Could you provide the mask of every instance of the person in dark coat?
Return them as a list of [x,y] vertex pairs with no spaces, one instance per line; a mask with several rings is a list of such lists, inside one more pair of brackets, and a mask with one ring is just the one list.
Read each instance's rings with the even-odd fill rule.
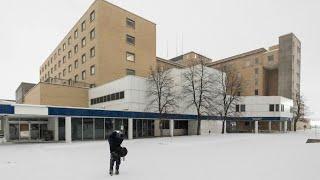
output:
[[119,169],[121,161],[120,150],[121,152],[121,145],[124,139],[124,136],[122,132],[118,131],[113,131],[108,138],[108,140],[110,148],[110,166],[109,173],[112,177],[113,173],[113,168],[115,163],[116,165],[115,174],[118,175],[119,173]]

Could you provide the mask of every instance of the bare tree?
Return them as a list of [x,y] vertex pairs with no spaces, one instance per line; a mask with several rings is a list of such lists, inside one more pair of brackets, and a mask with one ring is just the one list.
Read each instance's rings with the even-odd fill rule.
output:
[[176,95],[175,95],[174,91],[174,87],[175,87],[173,78],[170,75],[170,70],[165,68],[161,66],[157,66],[154,68],[150,67],[150,74],[147,80],[148,88],[147,97],[150,101],[148,105],[147,104],[147,109],[155,112],[159,113],[160,127],[160,131],[162,137],[162,132],[165,115],[166,114],[175,112],[176,108],[178,108]]
[[219,88],[216,88],[215,92],[214,92],[216,97],[214,108],[215,113],[218,114],[223,122],[222,125],[222,132],[220,133],[224,134],[225,132],[225,128],[227,119],[231,117],[236,117],[240,114],[236,111],[236,106],[239,102],[240,100],[240,96],[242,89],[241,78],[237,72],[233,69],[231,65],[227,65],[217,69],[220,70],[220,74],[215,78],[216,83]]
[[305,104],[305,100],[303,96],[299,93],[297,93],[295,98],[294,101],[294,105],[292,110],[293,112],[294,129],[295,132],[297,129],[297,125],[298,121],[303,121],[304,116],[306,115],[307,109],[306,105]]
[[213,75],[207,70],[209,69],[206,65],[206,61],[201,58],[189,63],[187,70],[183,74],[184,81],[183,90],[183,94],[186,98],[183,100],[187,102],[187,108],[193,107],[196,109],[197,117],[197,135],[201,135],[201,121],[203,115],[210,115],[213,101],[213,92],[214,88],[213,83]]

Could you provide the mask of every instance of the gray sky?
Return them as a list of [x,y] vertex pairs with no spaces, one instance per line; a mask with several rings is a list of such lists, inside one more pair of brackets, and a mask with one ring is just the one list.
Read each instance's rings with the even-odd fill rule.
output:
[[[183,52],[194,51],[214,59],[219,59],[257,48],[270,46],[278,43],[278,36],[292,32],[302,41],[302,80],[301,85],[302,91],[306,98],[314,117],[320,117],[320,99],[319,86],[316,80],[320,74],[319,44],[320,40],[320,0],[314,0],[304,1],[300,0],[109,0],[109,1],[156,23],[157,27],[157,55],[164,58],[169,58],[179,55]],[[94,0],[0,0],[0,7],[0,83],[0,99],[14,99],[14,92],[21,81],[38,83],[39,75],[39,68],[41,64],[87,9]],[[167,43],[169,48],[169,52],[167,57]]]

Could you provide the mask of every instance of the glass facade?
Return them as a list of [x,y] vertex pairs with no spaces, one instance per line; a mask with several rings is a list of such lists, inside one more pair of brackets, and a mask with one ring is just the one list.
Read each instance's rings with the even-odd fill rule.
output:
[[24,141],[33,140],[45,140],[45,136],[48,131],[48,121],[47,119],[37,118],[10,118],[9,121],[9,140],[13,141],[20,140],[26,140]]
[[154,120],[150,120],[134,119],[133,122],[133,137],[135,138],[150,137],[154,136]]
[[60,140],[65,140],[65,118],[59,118],[58,121],[58,132],[59,134],[58,133],[59,139]]

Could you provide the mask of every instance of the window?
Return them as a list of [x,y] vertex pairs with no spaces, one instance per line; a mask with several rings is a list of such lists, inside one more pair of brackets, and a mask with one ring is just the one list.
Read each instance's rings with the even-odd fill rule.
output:
[[86,22],[84,20],[81,25],[81,29],[83,32],[86,28]]
[[71,43],[71,35],[68,39],[68,45],[72,44]]
[[162,129],[170,129],[170,121],[167,120],[163,120],[162,123]]
[[74,53],[77,53],[78,51],[78,44],[74,46]]
[[72,55],[71,49],[68,53],[68,57],[69,59],[73,56]]
[[120,99],[124,99],[125,95],[124,96],[124,91],[123,91],[121,92],[120,93]]
[[135,54],[130,52],[127,52],[126,55],[126,60],[129,61],[135,61]]
[[95,75],[95,66],[94,65],[90,67],[90,73],[91,75]]
[[56,71],[57,67],[56,63],[54,66],[54,70]]
[[82,71],[82,80],[85,80],[86,78],[86,71]]
[[63,47],[63,52],[66,48],[66,44],[64,42]]
[[236,105],[236,112],[240,112],[240,106],[238,105]]
[[90,38],[91,40],[95,38],[95,29],[92,29],[90,32]]
[[57,54],[55,52],[54,57],[55,60],[57,55]]
[[90,22],[94,21],[95,19],[95,11],[92,11],[90,14]]
[[84,37],[81,41],[82,48],[83,47],[85,47],[86,43],[86,38]]
[[135,37],[128,35],[126,36],[126,40],[128,44],[135,45]]
[[274,61],[274,57],[275,56],[271,55],[269,56],[268,57],[268,62],[273,62]]
[[131,19],[127,18],[126,21],[127,28],[128,27],[134,29],[135,29],[135,21]]
[[58,76],[59,80],[61,77],[61,73],[59,73]]
[[68,67],[68,72],[71,72],[72,70],[72,66],[70,64]]
[[83,65],[86,61],[86,54],[83,54],[81,60]]
[[270,112],[274,112],[274,104],[270,104],[269,106],[269,110]]
[[276,112],[279,112],[279,104],[276,104]]
[[74,78],[75,82],[78,82],[79,80],[79,76],[77,75],[76,74]]
[[51,74],[53,74],[53,68],[51,68]]
[[74,83],[72,83],[72,79],[70,79],[69,78],[68,83],[70,86]]
[[66,75],[66,69],[64,69],[63,72],[63,77],[67,76]]
[[78,67],[78,63],[79,65],[78,60],[75,60],[74,64],[74,68],[77,69]]
[[240,108],[241,112],[245,112],[246,110],[246,106],[243,104],[241,104]]
[[255,68],[255,74],[259,74],[259,69],[257,68]]
[[94,47],[90,49],[90,57],[95,57],[95,47]]
[[259,59],[257,58],[255,58],[255,64],[258,65],[259,63]]
[[78,37],[78,30],[77,28],[74,32],[74,39],[77,39]]
[[174,121],[174,129],[188,129],[188,121],[181,121],[177,120],[179,121]]
[[255,94],[256,96],[259,95],[258,89],[255,89]]
[[126,74],[129,75],[135,75],[135,70],[130,69],[126,69]]
[[285,105],[281,104],[281,112],[284,112],[284,106]]
[[61,60],[59,60],[58,63],[58,67],[62,66],[61,65]]

